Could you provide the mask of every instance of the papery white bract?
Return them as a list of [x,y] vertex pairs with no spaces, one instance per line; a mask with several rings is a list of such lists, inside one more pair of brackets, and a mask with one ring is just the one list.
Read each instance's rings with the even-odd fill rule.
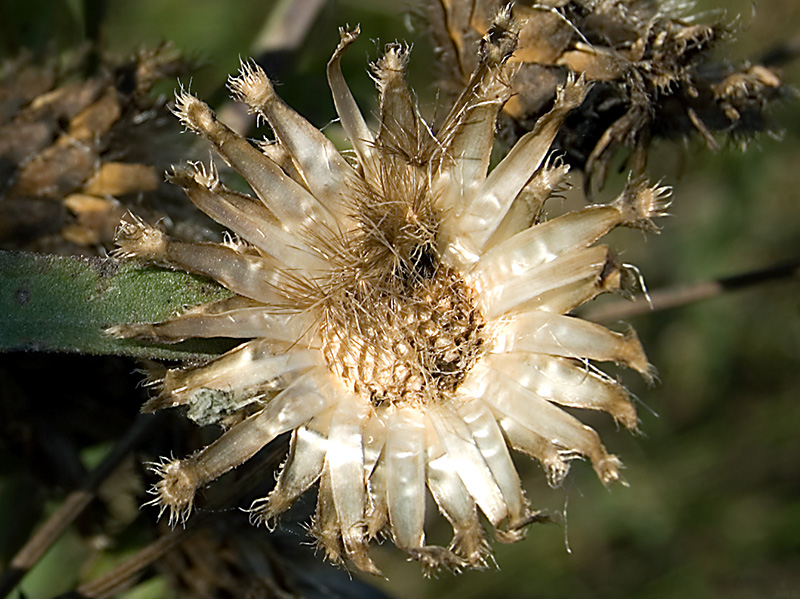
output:
[[[213,170],[194,165],[175,169],[171,177],[202,210],[237,234],[239,240],[221,245],[174,242],[141,221],[123,223],[118,234],[119,253],[210,276],[235,293],[234,297],[200,306],[162,323],[122,325],[113,334],[172,342],[192,337],[229,337],[252,339],[203,366],[168,371],[160,393],[145,409],[186,405],[196,421],[222,423],[228,428],[217,441],[192,456],[159,464],[155,500],[176,519],[190,509],[196,490],[244,462],[282,433],[292,432],[290,451],[271,494],[252,505],[253,520],[269,524],[317,482],[317,510],[310,529],[331,561],[347,558],[364,571],[379,573],[368,552],[369,540],[382,533],[426,567],[484,567],[489,549],[478,514],[482,511],[504,543],[522,539],[526,525],[540,517],[525,497],[508,447],[539,459],[553,485],[560,483],[572,458],[587,456],[603,483],[619,480],[619,461],[604,448],[597,434],[558,406],[604,410],[628,428],[636,428],[636,412],[624,387],[589,364],[592,360],[618,362],[649,376],[650,366],[634,333],[618,333],[565,314],[599,293],[619,288],[623,270],[597,240],[619,224],[647,229],[666,206],[666,190],[634,181],[612,205],[596,205],[540,223],[541,207],[567,171],[559,160],[548,160],[549,147],[567,113],[582,102],[587,88],[582,80],[567,80],[551,111],[489,172],[496,116],[509,94],[506,61],[516,43],[516,26],[507,10],[499,15],[480,47],[480,66],[436,135],[421,118],[403,77],[408,48],[392,43],[373,68],[380,96],[380,125],[376,134],[369,129],[342,76],[339,59],[358,33],[346,30],[328,66],[328,78],[341,123],[352,144],[354,159],[348,161],[320,131],[283,103],[260,67],[247,63],[229,85],[234,94],[268,122],[276,138],[256,148],[217,120],[207,105],[181,90],[174,110],[186,127],[202,135],[251,186],[256,198],[224,187]],[[428,492],[454,529],[449,547],[427,545],[424,526]]]

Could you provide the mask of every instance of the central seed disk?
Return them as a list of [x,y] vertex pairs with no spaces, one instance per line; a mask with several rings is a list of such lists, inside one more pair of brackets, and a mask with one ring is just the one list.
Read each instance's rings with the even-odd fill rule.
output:
[[432,278],[419,280],[399,293],[372,290],[350,291],[330,309],[323,328],[324,350],[330,368],[356,393],[367,395],[375,406],[389,404],[416,404],[442,401],[454,391],[477,359],[482,345],[481,331],[484,325],[483,317],[475,305],[470,288],[456,275],[441,268]]

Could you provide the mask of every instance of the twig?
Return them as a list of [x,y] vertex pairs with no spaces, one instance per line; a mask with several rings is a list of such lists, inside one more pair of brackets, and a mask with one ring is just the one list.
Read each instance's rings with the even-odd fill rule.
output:
[[640,295],[632,301],[620,300],[582,312],[583,317],[598,321],[610,321],[686,305],[717,296],[727,292],[756,286],[768,282],[791,278],[800,278],[800,260],[795,260],[732,276],[698,283],[653,291],[649,295],[650,301]]
[[782,66],[796,59],[800,54],[800,34],[777,45],[770,50],[762,57],[760,62],[768,67],[775,66],[777,67]]
[[89,599],[101,599],[109,597],[130,587],[135,581],[137,574],[152,564],[167,552],[175,547],[189,535],[199,529],[198,525],[205,518],[199,517],[184,527],[172,530],[152,543],[146,546],[129,559],[123,562],[105,574],[79,587],[75,593],[71,593],[67,596]]
[[103,482],[116,468],[128,453],[148,434],[155,416],[148,414],[139,416],[131,427],[95,470],[88,474],[81,488],[70,493],[61,506],[18,552],[11,561],[9,567],[0,577],[0,599],[7,596],[69,526],[82,512],[96,496],[97,490]]
[[272,52],[285,52],[297,50],[306,38],[316,17],[324,5],[324,0],[280,0],[271,13],[267,22],[252,45],[252,51],[257,54]]

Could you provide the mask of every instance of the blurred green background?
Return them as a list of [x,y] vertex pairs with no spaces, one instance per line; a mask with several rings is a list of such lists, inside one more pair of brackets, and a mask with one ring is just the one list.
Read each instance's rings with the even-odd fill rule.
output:
[[[389,544],[378,549],[378,560],[390,580],[367,580],[393,597],[479,598],[484,597],[598,598],[633,597],[645,599],[709,597],[789,599],[800,595],[800,289],[797,278],[727,295],[695,305],[630,318],[659,373],[659,384],[650,389],[632,377],[625,379],[641,401],[641,435],[631,435],[602,418],[592,419],[610,451],[624,458],[628,487],[603,488],[587,464],[576,463],[563,489],[549,489],[539,468],[524,458],[518,461],[532,505],[563,516],[562,523],[532,527],[526,541],[512,546],[495,545],[497,569],[424,579],[415,563],[406,563]],[[648,172],[674,187],[674,205],[659,237],[632,231],[616,231],[611,242],[625,260],[640,267],[651,289],[730,275],[800,257],[800,103],[790,99],[773,110],[783,138],[760,136],[743,152],[729,145],[714,155],[694,140],[685,145],[663,142],[654,146]],[[257,46],[276,3],[263,0],[133,0],[102,3],[89,0],[4,0],[0,4],[0,53],[7,58],[24,46],[44,55],[55,55],[88,36],[98,38],[109,52],[124,57],[139,48],[169,39],[203,65],[192,78],[191,90],[220,106],[225,99],[224,81]],[[365,112],[376,107],[366,66],[385,42],[401,38],[415,43],[409,70],[422,107],[432,112],[436,99],[424,24],[400,3],[342,0],[325,3],[305,41],[275,66],[283,98],[320,127],[335,117],[323,69],[338,40],[338,25],[361,23],[362,39],[346,56],[344,70]],[[729,20],[741,13],[736,40],[725,47],[726,58],[755,59],[800,32],[800,4],[795,0],[760,0],[731,0],[723,4]],[[34,599],[70,589],[80,570],[68,543],[79,543],[72,532],[23,588]],[[800,84],[800,60],[783,69],[785,84]],[[157,597],[167,591],[152,584],[128,596]],[[721,7],[719,1],[699,1],[697,11]],[[4,522],[19,503],[6,497]],[[620,190],[622,176],[606,185],[609,194]],[[76,369],[89,361],[71,358]],[[7,463],[0,473],[14,472]]]

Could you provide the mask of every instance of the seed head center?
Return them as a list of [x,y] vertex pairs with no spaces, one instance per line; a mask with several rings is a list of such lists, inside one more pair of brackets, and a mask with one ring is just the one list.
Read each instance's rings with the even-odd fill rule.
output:
[[329,308],[323,332],[326,358],[330,367],[352,391],[368,396],[374,406],[443,402],[452,394],[479,356],[483,342],[481,334],[484,324],[483,317],[475,305],[471,289],[458,276],[440,267],[431,277],[404,284],[398,289],[385,290],[357,287],[344,294],[346,299]]

